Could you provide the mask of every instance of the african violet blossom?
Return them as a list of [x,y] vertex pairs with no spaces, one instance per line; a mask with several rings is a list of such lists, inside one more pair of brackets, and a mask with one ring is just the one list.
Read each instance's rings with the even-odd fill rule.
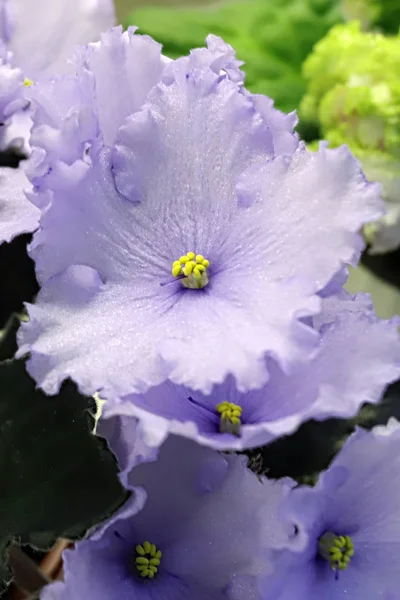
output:
[[[51,90],[37,86],[36,101],[38,106],[32,136],[47,161],[57,160],[40,176],[33,166],[38,204],[47,206],[31,249],[42,288],[35,306],[29,306],[30,322],[20,331],[20,354],[30,352],[29,371],[46,393],[55,394],[64,378],[71,376],[86,393],[101,391],[106,397],[140,392],[168,380],[207,393],[231,373],[240,391],[261,386],[269,379],[265,356],[272,355],[283,371],[315,351],[319,335],[302,319],[319,311],[318,291],[325,287],[346,262],[356,263],[362,246],[359,225],[379,215],[378,187],[366,183],[358,164],[346,148],[309,153],[301,144],[293,151],[293,137],[287,127],[294,119],[278,118],[269,101],[252,96],[215,61],[213,49],[164,65],[158,44],[129,32],[113,30],[78,56],[77,79],[82,84],[73,104],[74,86],[71,79],[55,80]],[[51,129],[45,109],[64,93],[69,106],[82,106],[80,132],[67,134],[57,115]],[[66,99],[59,108],[66,109]]]
[[[30,151],[28,141],[31,124],[27,86],[32,80],[51,75],[57,70],[66,68],[65,60],[76,44],[88,42],[98,38],[100,31],[112,25],[115,19],[113,0],[0,0],[0,147],[4,148],[11,145],[21,148],[27,155]],[[0,169],[0,243],[9,241],[17,235],[34,231],[37,227],[40,211],[25,198],[24,190],[31,187],[25,176],[25,164],[21,163],[19,169]]]
[[[102,31],[113,25],[115,21],[115,14],[113,0],[0,0],[0,41],[7,50],[8,63],[24,77],[26,82],[33,81],[65,71],[67,67],[66,61],[76,45],[95,41]],[[16,112],[4,133],[6,142],[23,147],[25,152],[29,151],[28,137],[31,126],[30,111],[26,110],[28,99],[23,87],[20,85],[19,92],[24,104],[20,111]],[[5,75],[0,71],[1,80]]]
[[[287,485],[278,482],[260,481],[245,465],[246,457],[224,456],[178,437],[170,437],[162,447],[157,461],[137,465],[127,474],[127,487],[133,490],[132,500],[92,537],[77,544],[75,549],[64,552],[64,569],[65,583],[56,583],[43,591],[41,599],[77,600],[83,598],[87,600],[149,600],[155,598],[181,600],[224,600],[230,597],[229,591],[236,577],[247,575],[246,584],[236,591],[235,598],[247,599],[258,574],[268,573],[271,568],[267,558],[261,558],[261,547],[264,542],[257,514],[262,507],[269,507],[269,538],[274,545],[287,535],[278,518],[279,503],[288,491]],[[124,439],[129,450],[135,453],[136,436],[135,419],[127,419],[130,425],[124,428],[125,433],[130,433],[129,439]]]
[[[37,227],[40,213],[38,209],[25,198],[24,189],[30,187],[21,163],[20,169],[0,168],[0,243],[10,241],[16,235],[33,231]],[[7,124],[18,111],[26,109],[28,100],[24,97],[24,78],[21,70],[11,65],[11,55],[0,40],[0,148],[4,148]]]
[[87,43],[98,39],[100,32],[113,25],[115,21],[115,13],[113,0],[0,0],[1,39],[6,43],[8,48],[13,54],[14,64],[18,65],[24,72],[25,76],[35,80],[39,77],[50,75],[65,69],[65,61],[70,55],[73,48],[77,45]]
[[218,449],[240,449],[264,445],[280,435],[291,433],[303,421],[310,418],[321,419],[333,416],[350,418],[355,415],[364,402],[377,402],[387,384],[400,376],[400,344],[397,330],[399,319],[389,321],[377,320],[369,297],[361,294],[353,298],[343,290],[339,297],[323,298],[322,311],[313,320],[314,329],[320,333],[320,349],[312,361],[300,365],[295,372],[286,375],[272,359],[268,360],[269,380],[263,388],[243,393],[238,391],[232,377],[214,387],[210,396],[167,382],[150,389],[146,394],[132,394],[120,400],[106,402],[103,408],[104,414],[125,414],[139,417],[146,433],[147,443],[155,447],[171,432],[185,436]]
[[398,567],[398,558],[400,546],[400,520],[399,516],[400,498],[400,424],[393,419],[386,427],[378,426],[370,432],[360,429],[352,435],[328,470],[321,475],[315,488],[302,487],[292,490],[287,499],[287,505],[282,509],[296,526],[299,536],[307,540],[307,545],[302,553],[281,552],[278,558],[275,575],[264,580],[261,586],[263,600],[297,600],[302,597],[311,600],[342,600],[349,598],[368,600],[393,600],[398,597],[400,574]]

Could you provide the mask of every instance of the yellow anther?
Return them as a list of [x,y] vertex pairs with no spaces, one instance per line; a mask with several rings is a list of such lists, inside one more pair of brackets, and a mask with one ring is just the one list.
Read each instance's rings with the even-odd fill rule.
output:
[[34,84],[33,80],[29,79],[30,78],[25,78],[24,81],[24,86],[27,87],[28,87]]
[[240,434],[242,408],[238,405],[225,401],[218,404],[216,407],[217,412],[221,414],[219,428],[221,433],[228,433],[239,436]]
[[351,559],[354,555],[354,546],[351,537],[347,535],[343,536],[338,536],[331,532],[326,532],[319,540],[318,549],[319,547],[319,554],[328,561],[332,569],[336,571],[346,569],[350,563]]
[[184,270],[184,274],[187,276],[190,276],[191,272],[192,273],[195,266],[195,263],[192,261],[188,261],[185,266]]
[[191,289],[203,289],[208,283],[208,278],[207,269],[210,263],[201,255],[197,255],[193,252],[188,252],[187,254],[182,256],[177,260],[172,263],[172,275],[175,277],[180,277],[184,287]]
[[146,578],[153,578],[158,571],[161,560],[162,553],[158,550],[156,546],[147,541],[142,544],[136,546],[136,551],[137,555],[135,561],[136,568],[141,577]]

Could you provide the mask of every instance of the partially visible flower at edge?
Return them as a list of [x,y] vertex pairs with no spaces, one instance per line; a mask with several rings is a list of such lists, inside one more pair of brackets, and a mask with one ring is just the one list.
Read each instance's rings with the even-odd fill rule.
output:
[[[72,51],[75,45],[96,40],[101,31],[111,26],[116,21],[113,0],[40,0],[2,0],[0,4],[0,145],[1,149],[11,146],[17,148],[26,155],[30,154],[29,138],[30,130],[32,126],[29,95],[26,89],[37,79],[52,75],[57,71],[66,69],[66,59]],[[0,176],[0,243],[10,241],[20,234],[33,232],[37,227],[40,214],[36,206],[25,197],[24,190],[32,187],[26,179],[25,174],[16,171],[25,171],[25,160],[17,170],[2,169]]]
[[304,75],[308,83],[308,90],[301,103],[299,111],[300,121],[315,122],[321,129],[321,137],[329,141],[333,147],[346,143],[361,163],[368,180],[381,182],[383,187],[382,196],[386,204],[387,214],[375,223],[368,224],[364,231],[372,253],[383,253],[396,249],[400,244],[400,179],[398,175],[400,168],[400,83],[397,74],[400,69],[400,35],[387,37],[379,33],[361,31],[359,22],[337,25],[317,44],[303,66]]
[[393,418],[386,427],[377,426],[370,433],[359,428],[348,440],[328,470],[320,475],[316,488],[300,487],[291,491],[283,510],[300,535],[309,537],[305,550],[299,553],[284,550],[277,555],[275,575],[266,578],[260,586],[263,600],[298,600],[298,598],[340,600],[347,598],[362,598],[366,600],[393,600],[398,592],[400,581],[400,573],[398,567],[398,553],[400,546],[400,424]]
[[[64,553],[65,583],[51,585],[42,592],[42,599],[74,600],[79,597],[98,600],[160,598],[224,600],[234,594],[235,599],[249,600],[250,594],[256,594],[258,577],[271,571],[269,547],[291,546],[291,533],[283,525],[279,512],[282,500],[289,491],[291,484],[287,482],[259,481],[258,477],[246,468],[246,457],[224,456],[184,439],[171,436],[161,448],[157,460],[139,464],[123,474],[127,487],[133,491],[131,500],[91,537],[77,544],[75,549]],[[122,429],[125,435],[113,449],[119,451],[125,445],[133,451],[136,440],[134,418],[124,418],[128,421]],[[263,524],[259,520],[257,514],[263,510]],[[268,508],[268,517],[264,512]]]
[[399,318],[386,321],[377,319],[370,298],[361,294],[354,297],[343,291],[338,297],[330,297],[322,299],[322,310],[313,320],[314,327],[321,336],[319,351],[313,359],[290,374],[284,373],[272,359],[268,360],[269,380],[262,388],[244,393],[239,393],[231,376],[207,395],[167,382],[151,389],[146,393],[107,400],[103,406],[103,415],[130,415],[140,418],[147,444],[155,448],[171,433],[182,435],[219,450],[238,450],[265,445],[280,436],[293,433],[304,420],[335,417],[352,418],[365,402],[375,403],[379,401],[386,386],[400,376],[400,341],[398,333]]

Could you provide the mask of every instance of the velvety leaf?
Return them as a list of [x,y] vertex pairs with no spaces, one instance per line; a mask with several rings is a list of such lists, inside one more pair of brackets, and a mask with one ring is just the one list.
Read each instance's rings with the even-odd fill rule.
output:
[[16,336],[18,329],[20,325],[20,320],[17,315],[13,314],[9,319],[6,324],[4,329],[0,331],[0,362],[13,358],[13,357],[17,350],[17,345]]
[[22,235],[15,238],[11,243],[4,243],[0,245],[0,280],[1,284],[0,305],[0,329],[4,327],[13,312],[22,311],[24,302],[32,301],[38,291],[39,287],[35,275],[34,266],[33,262],[27,253],[27,245],[30,241],[31,235]]
[[37,545],[50,545],[58,536],[74,539],[83,535],[87,529],[100,521],[116,509],[127,498],[117,478],[118,469],[115,459],[103,440],[92,434],[94,419],[88,411],[89,400],[77,393],[76,387],[71,382],[65,383],[57,397],[48,397],[38,390],[26,372],[24,361],[8,361],[0,364],[0,516],[0,546],[13,538]]

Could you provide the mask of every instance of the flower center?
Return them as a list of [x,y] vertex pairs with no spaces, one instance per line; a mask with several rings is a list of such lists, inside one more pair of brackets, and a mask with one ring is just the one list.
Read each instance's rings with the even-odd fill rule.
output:
[[135,561],[136,567],[141,577],[152,579],[158,571],[158,567],[160,564],[160,560],[162,556],[162,552],[156,548],[156,546],[147,541],[142,544],[136,546],[136,559]]
[[320,556],[321,556],[328,561],[332,569],[338,573],[341,570],[345,570],[348,566],[355,551],[351,537],[347,535],[343,536],[339,536],[331,532],[327,532],[319,538],[318,548]]
[[211,263],[201,255],[195,255],[194,252],[189,252],[185,255],[180,257],[179,260],[174,261],[172,265],[172,275],[175,277],[179,277],[184,287],[191,289],[203,289],[208,283],[207,267]]
[[31,79],[27,78],[25,78],[24,81],[24,85],[25,87],[29,87],[33,85],[33,81]]
[[221,415],[220,420],[219,429],[221,433],[229,433],[238,436],[240,435],[241,420],[242,408],[235,404],[230,402],[224,401],[216,406],[217,412]]

